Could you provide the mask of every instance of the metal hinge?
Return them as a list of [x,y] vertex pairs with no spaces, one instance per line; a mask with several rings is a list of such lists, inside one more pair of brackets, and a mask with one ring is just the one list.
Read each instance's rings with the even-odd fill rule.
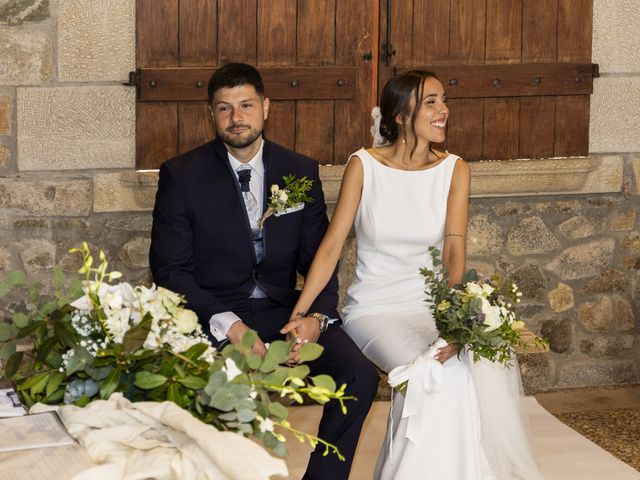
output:
[[595,63],[593,64],[592,65],[592,78],[598,78],[600,77],[599,68],[599,64]]
[[129,81],[122,84],[125,86],[131,86],[136,87],[136,94],[137,98],[140,98],[141,75],[140,68],[133,71],[129,72]]

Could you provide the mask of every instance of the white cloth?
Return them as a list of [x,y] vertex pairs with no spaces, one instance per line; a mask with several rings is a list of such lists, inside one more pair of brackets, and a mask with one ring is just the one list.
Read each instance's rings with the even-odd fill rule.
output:
[[393,383],[404,377],[412,379],[406,397],[394,392],[389,428],[376,467],[375,478],[385,480],[441,479],[450,480],[539,480],[543,478],[535,465],[519,409],[522,398],[517,367],[507,369],[498,365],[473,364],[466,355],[451,358],[440,368],[434,363],[427,348],[439,338],[433,317],[425,301],[424,280],[419,273],[419,266],[433,267],[427,250],[430,245],[442,248],[449,188],[457,157],[450,155],[434,167],[421,171],[401,171],[382,165],[363,149],[355,153],[362,161],[364,174],[362,197],[356,216],[357,261],[355,281],[349,289],[343,316],[346,331],[369,358],[387,373],[399,367],[392,376]]
[[221,432],[193,417],[190,413],[171,402],[130,402],[119,393],[115,393],[107,400],[95,400],[83,408],[70,405],[62,406],[34,405],[30,412],[35,413],[51,410],[57,411],[70,434],[80,442],[94,462],[100,465],[77,474],[72,480],[139,480],[152,478],[158,480],[221,480],[226,479],[249,480],[266,480],[272,475],[287,475],[287,469],[283,460],[271,457],[262,447],[248,439],[231,432]]

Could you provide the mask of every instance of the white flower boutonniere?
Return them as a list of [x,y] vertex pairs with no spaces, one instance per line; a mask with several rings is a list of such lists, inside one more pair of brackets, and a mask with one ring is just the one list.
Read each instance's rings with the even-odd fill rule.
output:
[[304,206],[304,202],[313,202],[313,198],[306,193],[312,188],[313,181],[304,176],[301,178],[296,178],[293,174],[282,176],[285,184],[283,188],[274,183],[270,188],[271,194],[268,201],[268,207],[258,222],[258,227],[263,228],[265,220],[272,215],[276,215],[281,214],[287,211],[296,211],[300,209]]

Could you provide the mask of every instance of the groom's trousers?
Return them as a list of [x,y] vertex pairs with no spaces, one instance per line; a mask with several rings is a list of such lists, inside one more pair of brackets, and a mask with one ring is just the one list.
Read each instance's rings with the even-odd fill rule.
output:
[[[335,381],[338,387],[347,383],[346,396],[356,396],[357,400],[346,401],[347,415],[342,413],[339,402],[332,400],[325,405],[319,427],[318,436],[322,439],[337,446],[339,450],[346,460],[341,462],[333,453],[323,457],[324,447],[320,444],[311,455],[304,479],[313,480],[347,480],[362,426],[376,394],[378,383],[377,370],[339,325],[331,325],[326,332],[322,333],[317,343],[325,347],[322,355],[314,361],[308,363],[312,375],[325,374],[330,375]],[[267,343],[284,337],[278,332],[287,322],[292,309],[277,303],[269,298],[249,299],[232,309],[250,328],[257,331],[263,341]]]

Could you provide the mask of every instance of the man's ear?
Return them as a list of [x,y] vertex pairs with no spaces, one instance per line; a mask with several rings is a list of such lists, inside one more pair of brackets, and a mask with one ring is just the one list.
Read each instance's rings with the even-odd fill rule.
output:
[[263,109],[263,114],[264,120],[267,120],[268,118],[270,103],[270,102],[268,97],[265,97],[262,103]]

